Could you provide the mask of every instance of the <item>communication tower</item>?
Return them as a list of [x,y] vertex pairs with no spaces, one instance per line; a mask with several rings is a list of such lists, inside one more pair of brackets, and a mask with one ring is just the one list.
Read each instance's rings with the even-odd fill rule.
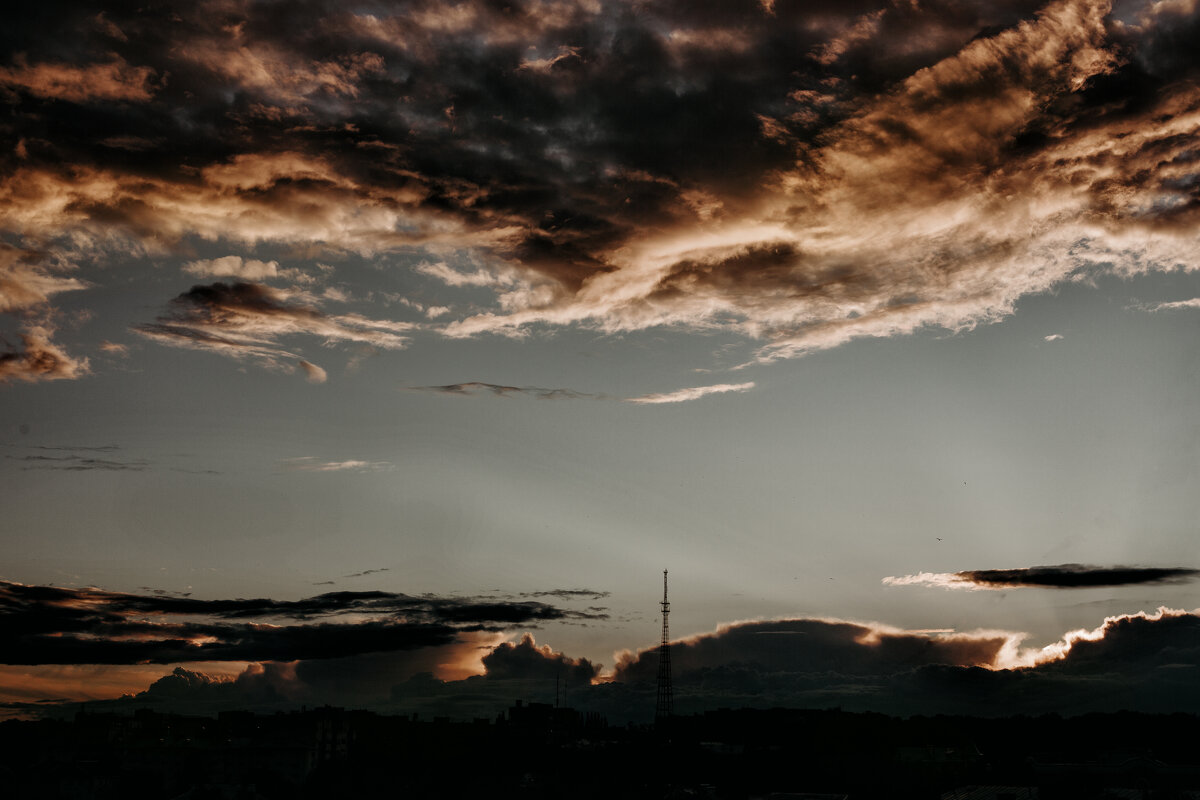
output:
[[662,631],[660,647],[657,680],[657,695],[655,717],[656,724],[661,724],[670,718],[673,713],[673,699],[668,618],[670,607],[667,591],[667,570],[663,570],[663,586],[664,592],[661,604],[662,614]]

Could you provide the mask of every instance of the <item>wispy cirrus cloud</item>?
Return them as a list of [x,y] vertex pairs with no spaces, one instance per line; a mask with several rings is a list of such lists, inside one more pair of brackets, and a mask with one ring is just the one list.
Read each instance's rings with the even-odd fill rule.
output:
[[531,592],[523,592],[518,596],[535,598],[548,597],[553,597],[561,600],[578,599],[602,599],[610,596],[612,592],[587,589],[553,589]]
[[1064,589],[1142,585],[1180,584],[1200,579],[1200,569],[1176,567],[1131,567],[1121,566],[1105,567],[1076,564],[1064,564],[1055,566],[1038,566],[1025,568],[965,571],[954,573],[922,573],[882,578],[882,584],[892,586],[921,586],[954,589],[983,590],[1003,590],[1019,588],[1047,588]]
[[369,575],[390,571],[390,568],[376,568],[364,570],[356,573],[347,574],[341,577],[348,578],[363,577]]
[[281,337],[301,335],[318,336],[327,344],[337,342],[364,344],[385,349],[401,349],[409,342],[405,335],[413,326],[407,323],[370,319],[357,314],[328,315],[310,303],[294,300],[286,292],[255,283],[241,282],[229,283],[218,282],[210,285],[197,285],[172,300],[169,311],[153,322],[133,326],[133,331],[154,341],[172,346],[206,350],[237,359],[252,359],[269,368],[290,370],[299,365],[311,382],[325,382],[325,370],[279,345]]
[[489,394],[497,396],[524,395],[544,399],[595,399],[601,395],[580,392],[564,388],[547,388],[528,386],[515,386],[473,381],[462,383],[434,386],[413,387],[414,391],[431,392],[452,395],[466,395]]
[[280,462],[280,467],[283,471],[294,472],[318,472],[322,473],[335,472],[367,473],[393,471],[396,465],[387,461],[369,461],[354,459],[339,461],[322,461],[315,457],[305,456],[286,459]]
[[79,472],[88,471],[146,471],[151,464],[144,460],[123,461],[119,460],[78,455],[49,456],[45,455],[28,455],[24,456],[7,456],[13,459],[24,462],[23,470],[55,470]]
[[57,274],[30,260],[34,255],[0,244],[0,312],[12,312],[48,303],[55,294],[88,288],[88,283],[70,275]]
[[[506,385],[474,381],[447,385],[413,387],[413,391],[433,392],[442,394],[466,396],[471,395],[490,395],[503,397],[521,395],[550,400],[573,399],[614,399],[604,394],[580,392],[572,389]],[[664,404],[688,402],[708,395],[732,392],[745,392],[755,387],[754,381],[736,384],[723,384],[688,388],[666,393],[657,393],[631,398],[624,398],[624,402],[639,404]]]
[[1163,302],[1146,306],[1146,310],[1155,312],[1160,311],[1167,311],[1185,309],[1200,309],[1200,298],[1192,298],[1187,300],[1167,302]]
[[656,393],[633,398],[628,398],[625,402],[640,404],[664,404],[686,402],[710,395],[734,392],[747,392],[755,387],[754,381],[736,384],[721,384],[688,388],[666,393]]

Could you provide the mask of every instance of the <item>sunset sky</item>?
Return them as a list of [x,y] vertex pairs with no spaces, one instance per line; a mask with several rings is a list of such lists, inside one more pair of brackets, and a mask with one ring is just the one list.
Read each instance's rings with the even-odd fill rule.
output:
[[[687,708],[687,672],[749,664],[772,680],[694,692],[729,706],[767,696],[794,705],[890,691],[884,710],[909,712],[924,670],[984,668],[1045,683],[1043,708],[1105,707],[1067,687],[1079,670],[1148,681],[1135,706],[1180,679],[1200,686],[1197,531],[1200,465],[1200,13],[1195,0],[618,2],[606,0],[321,3],[218,0],[160,8],[134,3],[27,3],[6,12],[0,36],[0,703],[99,699],[140,692],[174,669],[175,696],[270,684],[238,702],[444,698],[486,679],[544,682],[566,664],[577,683],[652,680],[662,569],[670,570],[677,658]],[[598,704],[633,709],[641,700],[609,688]],[[1171,701],[1200,711],[1197,689]]]

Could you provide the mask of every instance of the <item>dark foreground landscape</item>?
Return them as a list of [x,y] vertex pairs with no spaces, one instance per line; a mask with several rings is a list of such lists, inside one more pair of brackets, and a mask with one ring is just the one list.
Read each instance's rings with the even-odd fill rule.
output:
[[989,719],[950,716],[899,718],[834,710],[720,710],[673,720],[671,726],[609,726],[602,717],[547,705],[519,703],[496,718],[468,722],[377,714],[329,707],[266,715],[227,711],[215,718],[169,715],[146,709],[127,715],[79,711],[72,720],[7,721],[0,725],[0,781],[12,797],[87,800],[94,798],[163,799],[538,797],[553,798],[939,798],[943,800],[1017,800],[1021,798],[1200,798],[1200,716],[1129,713]]

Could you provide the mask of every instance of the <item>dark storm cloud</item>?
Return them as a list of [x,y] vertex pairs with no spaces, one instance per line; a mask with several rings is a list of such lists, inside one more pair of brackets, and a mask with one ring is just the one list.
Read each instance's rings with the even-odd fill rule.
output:
[[[234,0],[171,9],[65,3],[14,11],[0,37],[0,101],[9,109],[0,127],[14,146],[0,157],[0,228],[12,237],[53,243],[82,257],[115,250],[170,250],[196,239],[223,242],[244,265],[259,242],[363,253],[408,252],[435,261],[462,253],[476,260],[484,280],[447,279],[496,291],[496,304],[438,324],[451,336],[578,324],[616,332],[668,325],[731,331],[763,341],[757,360],[792,357],[864,336],[892,336],[932,325],[958,331],[1011,314],[1017,299],[1090,271],[1130,273],[1200,264],[1190,236],[1198,215],[1195,17],[1183,4],[1127,3],[1114,12],[1107,0],[892,3],[735,2],[719,4],[469,0],[451,5],[427,0],[357,8],[304,1],[278,5]],[[139,329],[159,341],[294,367],[299,361],[263,330],[264,341],[206,317],[198,307]],[[243,307],[239,313],[318,336],[310,302],[278,300],[295,312]],[[348,331],[387,330],[343,321],[332,339],[360,341]]]
[[[830,672],[861,675],[885,675],[927,664],[950,664],[960,666],[989,666],[996,664],[1005,648],[1012,648],[1020,638],[1011,633],[929,633],[899,630],[876,625],[820,619],[795,619],[739,623],[723,626],[716,631],[671,643],[672,668],[682,674],[726,665],[751,665],[755,670],[813,673]],[[622,654],[615,675],[618,681],[653,681],[657,671],[657,648]]]
[[526,395],[542,399],[595,399],[598,395],[578,392],[570,389],[560,388],[520,387],[480,382],[468,382],[438,386],[413,387],[413,391],[424,391],[455,395],[469,395],[488,393],[498,396],[508,396],[514,394]]
[[[1134,710],[1159,713],[1200,712],[1200,619],[1193,613],[1160,609],[1153,613],[1112,616],[1094,629],[1068,632],[1060,641],[1040,649],[1018,647],[1022,634],[998,632],[953,633],[891,629],[877,624],[808,619],[744,622],[672,643],[673,682],[676,713],[688,714],[724,707],[839,708],[901,715],[966,714],[982,716]],[[613,681],[601,679],[599,665],[539,645],[528,634],[516,642],[487,640],[484,634],[465,634],[461,641],[423,648],[286,663],[251,664],[237,679],[214,678],[180,667],[134,698],[95,704],[127,709],[153,702],[161,708],[203,713],[230,708],[277,708],[316,702],[355,703],[382,710],[469,718],[495,715],[519,697],[549,703],[561,692],[563,705],[607,715],[612,722],[649,721],[655,709],[657,648],[621,655]],[[437,679],[430,673],[449,662],[469,663],[484,673],[458,680]]]
[[[566,610],[536,601],[500,602],[491,599],[420,597],[384,592],[332,592],[295,601],[263,599],[207,600],[153,593],[145,595],[0,582],[0,664],[119,664],[230,660],[286,660],[331,658],[364,653],[402,650],[452,644],[462,633],[499,630],[547,621],[603,619],[604,613]],[[334,622],[330,619],[351,615],[352,619]],[[293,620],[296,624],[280,624],[279,620]]]
[[342,577],[347,578],[361,577],[373,574],[389,571],[390,568],[378,568],[376,569],[370,569],[342,576]]
[[599,666],[584,658],[571,658],[553,650],[548,646],[538,646],[531,634],[525,634],[517,644],[505,642],[498,645],[482,659],[487,678],[496,680],[515,679],[560,679],[568,685],[574,684],[587,685],[599,675]]
[[1064,589],[1140,585],[1183,584],[1200,578],[1200,569],[1174,567],[1133,567],[1119,566],[1105,567],[1076,564],[1009,569],[964,571],[955,573],[920,573],[913,575],[883,578],[883,584],[895,586],[915,585],[967,589],[1007,589],[1031,587]]
[[[684,714],[721,707],[829,707],[900,714],[968,714],[984,716],[1129,710],[1165,713],[1200,710],[1200,621],[1194,613],[1161,609],[1154,613],[1112,616],[1096,629],[1068,632],[1058,643],[1039,649],[1017,647],[1023,635],[985,632],[950,635],[945,647],[934,644],[948,634],[881,629],[873,625],[812,620],[743,623],[671,644],[676,708]],[[614,685],[597,686],[589,699],[635,718],[653,711],[657,660],[655,648],[621,658]]]

